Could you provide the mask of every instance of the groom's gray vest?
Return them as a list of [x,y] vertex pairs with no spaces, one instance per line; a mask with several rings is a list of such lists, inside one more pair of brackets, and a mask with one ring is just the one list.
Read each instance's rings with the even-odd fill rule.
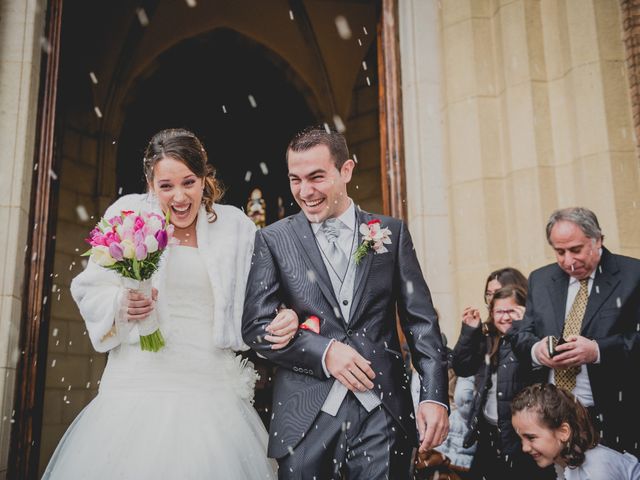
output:
[[[355,231],[351,231],[355,238],[346,244],[338,241],[338,245],[344,253],[350,248],[350,254],[348,254],[348,265],[345,277],[342,283],[335,270],[330,263],[328,256],[323,254],[322,259],[328,272],[335,295],[338,300],[341,317],[347,323],[350,316],[353,298],[356,267],[354,259],[354,255],[358,246],[357,237],[357,226],[354,226]],[[347,393],[348,389],[336,379],[321,410],[331,415],[335,416]],[[371,391],[365,392],[354,392],[355,395],[366,410],[370,411],[381,403],[380,399]],[[324,250],[326,240],[320,228],[316,234],[317,241],[321,250]]]

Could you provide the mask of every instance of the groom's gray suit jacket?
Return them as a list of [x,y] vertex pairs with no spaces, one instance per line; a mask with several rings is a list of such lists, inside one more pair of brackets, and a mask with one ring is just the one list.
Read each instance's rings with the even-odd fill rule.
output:
[[[410,235],[402,220],[371,214],[357,209],[358,225],[376,218],[391,231],[389,251],[380,255],[370,251],[357,266],[352,306],[348,323],[339,317],[340,308],[310,225],[303,212],[284,219],[257,232],[252,263],[245,300],[242,331],[245,342],[253,349],[281,367],[276,371],[268,453],[270,457],[281,458],[300,443],[320,411],[334,380],[326,377],[322,365],[322,357],[332,338],[352,347],[369,360],[375,373],[374,389],[387,411],[391,414],[413,442],[417,441],[415,419],[408,379],[402,357],[396,323],[396,311],[411,352],[412,363],[422,378],[420,401],[431,400],[448,405],[448,383],[446,358],[436,314],[416,256]],[[320,334],[300,329],[288,346],[280,350],[271,350],[270,343],[263,340],[264,328],[274,317],[281,303],[298,313],[301,324],[312,314],[320,319]]]

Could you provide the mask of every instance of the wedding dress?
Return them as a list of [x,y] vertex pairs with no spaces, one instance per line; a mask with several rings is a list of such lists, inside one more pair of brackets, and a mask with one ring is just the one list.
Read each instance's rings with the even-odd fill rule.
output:
[[139,345],[123,343],[110,352],[97,397],[80,413],[62,438],[43,476],[46,480],[117,479],[217,479],[232,480],[275,479],[274,463],[266,457],[267,434],[258,415],[251,404],[256,373],[232,351],[215,348],[212,335],[214,304],[213,292],[198,249],[182,246],[173,246],[167,261],[166,290],[158,293],[166,296],[171,324],[165,347],[158,352],[143,352]]

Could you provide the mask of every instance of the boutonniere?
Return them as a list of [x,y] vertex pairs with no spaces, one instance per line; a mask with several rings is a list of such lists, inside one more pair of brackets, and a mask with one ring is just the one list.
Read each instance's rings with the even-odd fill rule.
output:
[[363,238],[354,255],[355,264],[359,264],[362,259],[372,249],[376,254],[380,254],[388,252],[387,248],[383,245],[392,243],[390,239],[391,231],[387,228],[382,228],[381,223],[379,219],[374,219],[366,223],[362,223],[359,228],[359,231]]

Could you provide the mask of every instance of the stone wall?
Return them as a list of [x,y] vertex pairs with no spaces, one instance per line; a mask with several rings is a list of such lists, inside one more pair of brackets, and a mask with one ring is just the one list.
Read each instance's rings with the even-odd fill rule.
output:
[[[431,241],[437,249],[426,248],[422,255],[435,256],[443,275],[432,276],[432,284],[446,309],[447,332],[458,333],[460,310],[467,305],[481,306],[483,282],[490,271],[510,264],[526,273],[555,259],[543,236],[546,219],[553,209],[580,204],[597,212],[607,239],[605,244],[614,251],[638,257],[640,253],[640,173],[637,161],[619,3],[613,0],[460,0],[448,2],[400,0],[401,54],[409,57],[403,65],[404,108],[407,151],[427,153],[407,156],[408,182],[419,169],[426,172],[421,182],[414,182],[409,191],[409,210],[427,245]],[[435,37],[419,28],[428,24],[441,33]],[[424,120],[418,128],[412,123],[415,119]],[[436,196],[430,189],[445,189]],[[407,70],[416,72],[407,78]]]
[[41,53],[41,45],[47,46],[42,40],[44,20],[43,1],[5,0],[0,3],[0,146],[0,224],[2,231],[0,238],[0,478],[5,478],[8,464],[8,454],[14,402],[16,371],[19,355],[19,336],[23,296],[25,251],[28,233],[31,183],[32,179]]
[[51,296],[51,311],[40,458],[40,471],[44,469],[59,440],[75,417],[96,394],[107,355],[94,352],[83,321],[69,291],[71,281],[83,268],[84,259],[79,256],[89,247],[83,240],[94,226],[102,212],[97,202],[96,185],[98,172],[97,163],[98,148],[95,130],[88,128],[94,121],[91,110],[66,117],[62,131],[61,168],[59,174],[60,181],[56,245],[54,264],[54,284]]

